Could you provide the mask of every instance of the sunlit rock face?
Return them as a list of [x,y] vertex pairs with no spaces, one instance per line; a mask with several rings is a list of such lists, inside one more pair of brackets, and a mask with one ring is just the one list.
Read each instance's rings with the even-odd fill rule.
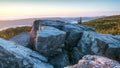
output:
[[88,31],[84,31],[82,37],[79,42],[77,46],[79,49],[79,51],[83,53],[84,54],[91,54],[104,55],[110,58],[116,59],[120,59],[120,40],[119,36],[115,36],[108,34],[102,34],[95,32]]
[[25,32],[21,33],[11,38],[10,41],[16,42],[14,43],[27,47],[31,47],[29,46],[30,38],[30,33],[28,32]]
[[60,47],[61,49],[64,45],[66,34],[66,32],[59,30],[53,27],[48,26],[44,26],[44,29],[42,30],[38,30],[37,32],[37,36],[35,40],[35,49],[42,54],[46,56],[53,56],[53,55],[58,53],[56,52],[61,52],[61,51]]
[[30,49],[20,45],[14,43],[10,41],[5,40],[1,38],[0,39],[0,68],[53,68],[53,66],[47,63],[48,61],[45,57],[41,55],[34,51],[30,50]]
[[64,68],[120,68],[120,64],[116,61],[105,57],[93,55],[88,55],[84,56],[81,60],[79,60],[78,64],[72,66],[68,66]]

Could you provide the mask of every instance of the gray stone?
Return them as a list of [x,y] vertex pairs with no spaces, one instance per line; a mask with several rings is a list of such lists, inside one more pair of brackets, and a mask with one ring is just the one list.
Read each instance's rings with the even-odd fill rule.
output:
[[35,45],[35,49],[42,54],[46,56],[54,56],[52,55],[57,54],[58,51],[62,51],[58,48],[60,48],[64,46],[65,36],[66,36],[66,32],[59,30],[53,27],[45,26],[43,30],[39,30],[37,33],[36,41]]
[[114,59],[120,59],[119,56],[120,58],[120,40],[117,39],[120,37],[116,38],[117,37],[109,34],[102,34],[94,32],[88,31],[84,31],[81,39],[78,44],[78,47],[81,53],[82,52],[84,54],[95,54],[104,55]]
[[67,32],[66,43],[66,48],[71,50],[73,47],[77,46],[78,41],[80,40],[82,35],[83,31],[95,31],[94,28],[93,28],[83,25],[69,24],[65,25],[64,25],[62,29],[63,31]]
[[29,46],[30,38],[30,33],[28,32],[25,32],[21,33],[11,38],[10,41],[16,42],[14,43],[27,47],[31,47]]
[[0,67],[3,68],[53,68],[53,66],[47,63],[48,61],[45,57],[41,55],[34,51],[30,50],[30,49],[20,45],[14,43],[10,41],[5,40],[1,38],[0,39]]
[[72,66],[68,66],[64,68],[120,68],[120,65],[117,61],[113,60],[110,59],[105,57],[93,55],[88,55],[84,56],[81,60],[79,60],[78,64]]

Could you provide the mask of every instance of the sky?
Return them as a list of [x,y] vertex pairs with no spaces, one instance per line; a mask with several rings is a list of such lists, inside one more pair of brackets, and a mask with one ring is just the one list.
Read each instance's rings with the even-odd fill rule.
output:
[[120,0],[0,0],[0,19],[2,20],[7,19],[11,19],[28,18],[47,17],[80,17],[97,16],[103,16],[116,15],[120,14]]

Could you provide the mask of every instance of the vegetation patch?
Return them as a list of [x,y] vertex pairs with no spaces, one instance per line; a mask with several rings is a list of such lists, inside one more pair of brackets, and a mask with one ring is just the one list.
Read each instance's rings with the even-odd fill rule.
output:
[[0,31],[0,37],[5,39],[9,39],[18,34],[22,32],[30,32],[32,27],[30,26],[21,26],[23,27],[10,28]]
[[96,28],[96,31],[104,34],[111,34],[116,35],[120,35],[120,15],[115,15],[117,16],[111,16],[97,19],[86,22],[83,22],[83,24]]

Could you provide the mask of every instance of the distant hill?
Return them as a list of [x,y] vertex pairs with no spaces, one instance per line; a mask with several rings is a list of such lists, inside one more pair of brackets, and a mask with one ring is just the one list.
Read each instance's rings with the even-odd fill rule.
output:
[[0,30],[9,28],[13,27],[24,26],[31,26],[32,25],[34,21],[40,19],[38,20],[42,19],[41,20],[47,19],[54,20],[61,20],[61,18],[57,17],[53,18],[29,18],[25,19],[11,20],[0,20]]
[[[58,20],[63,21],[69,23],[77,23],[77,22],[79,19],[79,17],[53,17],[49,18],[29,18],[25,19],[13,20],[0,20],[0,30],[13,27],[24,26],[30,26],[34,23],[32,22],[39,19],[40,21],[40,19],[43,20],[47,20],[45,19],[52,20]],[[98,18],[100,18],[100,16],[96,16],[98,17],[82,17],[82,20],[83,22],[91,20]]]
[[30,18],[28,19],[13,20],[1,20],[0,23],[0,30],[9,28],[19,26],[31,26],[34,20],[36,20],[36,18]]
[[115,16],[111,16],[100,18],[86,22],[83,22],[83,24],[94,27],[95,29],[96,27],[96,31],[104,34],[108,34],[109,33],[114,35],[119,34],[120,34],[120,15],[113,15]]

